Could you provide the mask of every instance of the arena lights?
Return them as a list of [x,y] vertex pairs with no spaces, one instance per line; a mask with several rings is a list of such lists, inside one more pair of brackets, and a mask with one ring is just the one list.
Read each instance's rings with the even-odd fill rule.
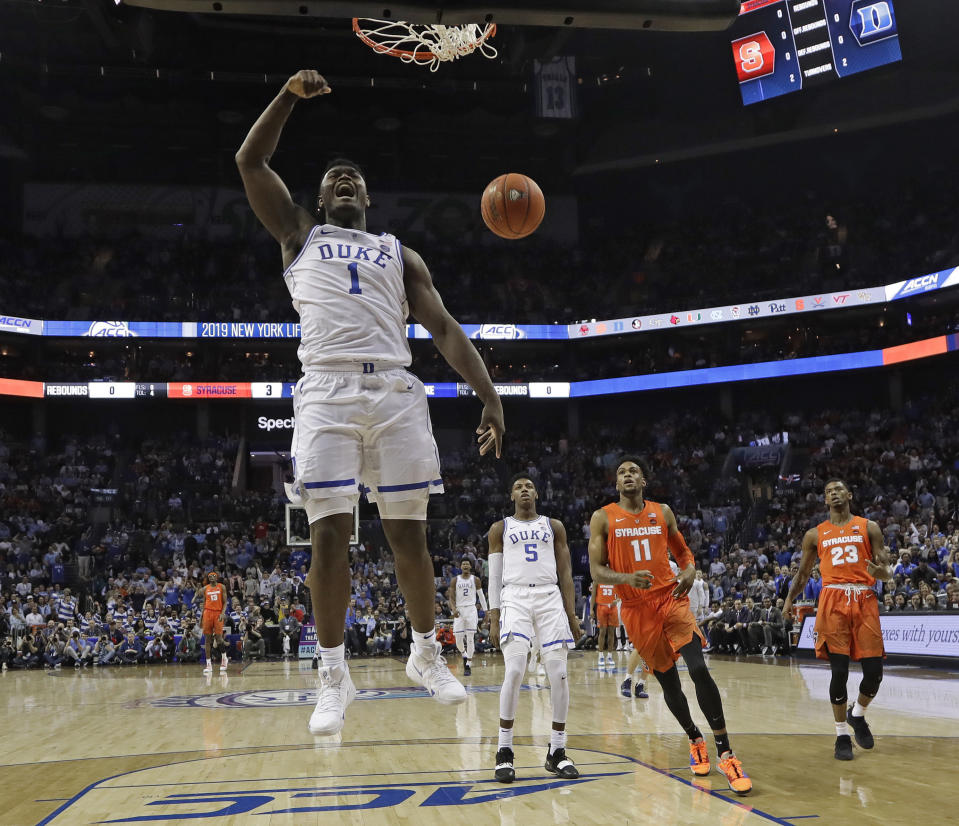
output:
[[[959,332],[883,349],[805,358],[576,382],[523,382],[494,384],[496,391],[501,397],[523,399],[569,399],[691,387],[883,367],[959,351]],[[178,382],[164,383],[96,381],[92,382],[46,382],[0,379],[0,395],[40,398],[117,400],[135,400],[165,398],[192,400],[287,400],[293,398],[295,382]],[[426,396],[433,398],[462,398],[475,396],[468,384],[454,382],[425,383]]]

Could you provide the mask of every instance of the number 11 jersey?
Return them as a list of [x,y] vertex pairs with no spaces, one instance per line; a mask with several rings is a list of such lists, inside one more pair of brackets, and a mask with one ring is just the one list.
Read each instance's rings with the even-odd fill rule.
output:
[[405,289],[401,243],[392,234],[377,235],[359,230],[325,224],[314,227],[300,252],[283,274],[301,323],[301,342],[298,353],[304,371],[344,363],[374,363],[377,370],[407,367],[412,363],[406,332],[406,322],[409,312]]
[[626,511],[615,502],[604,506],[608,522],[608,535],[607,546],[609,567],[620,573],[630,573],[641,570],[649,570],[653,575],[651,589],[645,591],[625,585],[616,585],[616,592],[626,605],[657,599],[666,591],[674,587],[675,577],[669,563],[669,553],[667,543],[668,528],[661,504],[646,500],[643,510],[637,514]]

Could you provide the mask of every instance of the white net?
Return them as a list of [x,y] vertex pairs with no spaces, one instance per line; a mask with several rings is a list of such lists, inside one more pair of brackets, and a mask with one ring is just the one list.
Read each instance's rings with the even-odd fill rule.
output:
[[497,50],[487,41],[495,34],[496,28],[495,24],[436,25],[414,24],[398,21],[364,18],[354,18],[353,27],[358,37],[377,52],[398,57],[404,62],[430,66],[431,71],[436,71],[441,62],[452,61],[477,51],[485,57],[491,59],[497,56]]

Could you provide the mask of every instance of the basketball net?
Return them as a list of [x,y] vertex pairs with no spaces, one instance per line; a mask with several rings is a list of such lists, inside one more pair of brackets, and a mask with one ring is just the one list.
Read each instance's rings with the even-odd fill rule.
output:
[[496,33],[496,25],[492,23],[484,24],[445,25],[413,24],[399,21],[365,18],[352,18],[353,30],[360,39],[376,52],[400,58],[403,62],[429,66],[434,73],[441,63],[456,60],[478,50],[485,58],[492,59],[498,55],[497,51],[488,41]]

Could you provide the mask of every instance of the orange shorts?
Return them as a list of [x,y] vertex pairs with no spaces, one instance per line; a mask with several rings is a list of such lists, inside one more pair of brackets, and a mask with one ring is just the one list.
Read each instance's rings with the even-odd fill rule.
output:
[[204,609],[201,619],[201,630],[203,634],[208,634],[221,635],[223,631],[222,613],[218,610],[210,611]]
[[853,661],[871,657],[884,657],[884,649],[878,609],[878,600],[874,591],[853,592],[849,597],[843,590],[824,587],[820,594],[814,629],[816,657],[822,659],[828,659],[828,653],[848,655]]
[[697,637],[704,647],[706,642],[690,610],[688,597],[678,600],[673,598],[670,591],[666,591],[661,597],[654,597],[632,604],[622,603],[621,616],[630,640],[651,671],[667,672],[679,658],[678,650]]
[[600,604],[596,606],[597,627],[619,627],[619,614],[617,606],[609,604]]

